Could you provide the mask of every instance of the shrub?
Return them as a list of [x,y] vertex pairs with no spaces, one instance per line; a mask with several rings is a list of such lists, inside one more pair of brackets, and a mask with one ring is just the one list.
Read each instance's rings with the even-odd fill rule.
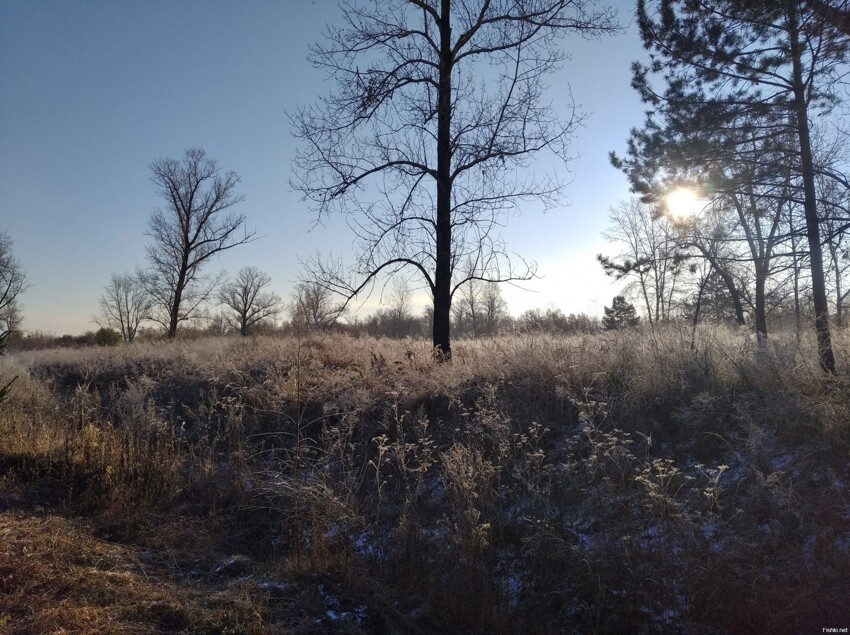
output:
[[116,346],[123,341],[120,333],[112,328],[102,327],[95,333],[94,340],[96,345],[101,346]]

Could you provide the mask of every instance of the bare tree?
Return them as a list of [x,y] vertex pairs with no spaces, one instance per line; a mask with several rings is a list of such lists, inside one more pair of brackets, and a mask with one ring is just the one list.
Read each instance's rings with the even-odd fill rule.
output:
[[164,209],[157,208],[151,216],[147,232],[154,242],[146,248],[150,268],[143,277],[147,289],[153,300],[151,319],[162,325],[170,338],[175,337],[179,324],[195,315],[201,306],[212,294],[222,276],[211,279],[202,274],[203,266],[216,254],[252,240],[254,233],[245,230],[245,216],[232,213],[230,209],[244,199],[234,191],[240,179],[233,170],[222,174],[217,162],[207,157],[203,149],[187,149],[182,160],[160,159],[151,163],[152,181],[166,203]]
[[124,342],[128,343],[132,342],[136,335],[139,326],[148,316],[152,305],[152,301],[141,279],[137,276],[129,273],[123,274],[113,274],[104,288],[104,292],[100,299],[101,314],[94,320],[101,328],[111,328],[120,332]]
[[452,307],[452,314],[455,330],[464,335],[470,335],[476,338],[480,336],[481,300],[480,288],[482,284],[480,280],[473,278],[457,290]]
[[651,206],[634,198],[609,209],[610,228],[602,235],[622,249],[615,257],[597,256],[598,260],[607,274],[619,279],[632,278],[644,306],[648,323],[653,324],[671,317],[675,296],[677,280],[681,272],[682,253],[675,228],[663,217],[656,214]]
[[230,310],[228,320],[238,328],[241,335],[246,336],[251,328],[265,320],[275,317],[282,310],[282,301],[278,294],[265,290],[271,282],[271,278],[265,273],[253,267],[245,267],[240,270],[234,279],[224,284],[219,291],[219,301]]
[[0,231],[0,319],[4,324],[3,331],[10,332],[17,329],[20,319],[20,309],[17,299],[27,289],[29,285],[26,275],[19,260],[14,256],[13,249],[14,243],[6,231]]
[[586,37],[614,32],[617,28],[611,11],[590,0],[342,0],[344,26],[328,28],[326,43],[312,47],[312,62],[335,83],[335,92],[291,116],[296,136],[304,142],[296,156],[294,186],[311,201],[320,218],[333,212],[355,212],[351,224],[359,240],[359,255],[350,273],[345,275],[316,261],[311,266],[319,283],[350,298],[370,286],[378,273],[412,266],[425,282],[433,298],[432,340],[440,358],[450,358],[450,318],[453,293],[470,279],[459,270],[469,258],[478,264],[473,275],[483,280],[506,281],[534,276],[534,264],[513,265],[499,231],[509,213],[528,200],[550,205],[558,201],[564,184],[558,178],[524,177],[533,155],[545,151],[567,161],[568,144],[581,118],[572,104],[565,104],[566,120],[552,111],[544,102],[545,77],[559,67],[565,52],[556,44],[560,35],[575,33]]
[[387,298],[387,308],[383,313],[387,334],[391,337],[399,338],[408,335],[413,329],[412,309],[413,305],[413,292],[408,281],[404,278],[395,278],[392,283],[392,289]]
[[[7,399],[11,386],[17,378],[17,376],[9,380],[0,380],[0,404]],[[10,333],[8,330],[4,332],[0,332],[0,356],[4,355],[8,337]]]
[[453,303],[452,312],[456,329],[475,338],[494,335],[499,325],[505,318],[507,314],[507,305],[502,296],[499,283],[473,278],[457,291],[457,297]]
[[297,329],[304,326],[313,330],[326,330],[333,326],[345,311],[346,307],[345,303],[334,302],[334,293],[317,283],[302,282],[297,285],[294,291],[290,307],[291,320]]
[[0,315],[0,333],[6,332],[10,334],[19,331],[23,319],[20,304],[16,301],[9,304]]
[[501,325],[508,316],[507,309],[507,303],[502,296],[500,284],[493,282],[488,282],[483,285],[482,294],[482,330],[484,335],[491,336],[496,334]]

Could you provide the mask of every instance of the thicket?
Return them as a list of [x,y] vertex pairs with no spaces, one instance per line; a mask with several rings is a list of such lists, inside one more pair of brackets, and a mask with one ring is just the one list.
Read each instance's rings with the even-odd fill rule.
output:
[[[585,336],[526,335],[457,342],[451,364],[436,364],[426,343],[328,335],[303,338],[213,338],[127,347],[30,351],[6,359],[20,379],[0,413],[0,488],[33,490],[68,515],[82,515],[118,541],[156,550],[202,578],[215,576],[215,563],[196,554],[241,554],[229,563],[249,604],[255,631],[394,632],[799,632],[847,622],[846,598],[850,595],[850,470],[850,386],[846,340],[839,339],[839,376],[827,379],[817,366],[814,340],[776,337],[762,347],[738,331],[640,328]],[[11,582],[1,610],[22,630],[35,619]]]

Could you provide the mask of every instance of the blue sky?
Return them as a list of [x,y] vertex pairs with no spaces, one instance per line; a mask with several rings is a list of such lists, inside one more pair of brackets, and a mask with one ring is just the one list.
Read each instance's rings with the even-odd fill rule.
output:
[[[87,2],[1,0],[0,5],[0,228],[8,231],[33,286],[23,295],[24,329],[60,334],[90,331],[104,285],[112,273],[130,271],[144,263],[145,229],[151,211],[160,204],[149,178],[149,162],[162,157],[180,158],[187,147],[202,147],[226,169],[238,172],[245,201],[239,208],[262,239],[224,255],[210,266],[232,272],[249,264],[270,273],[276,291],[286,297],[299,275],[299,258],[321,251],[345,254],[351,251],[352,237],[341,218],[311,231],[313,215],[288,184],[295,143],[285,114],[328,89],[306,59],[309,44],[321,39],[324,25],[338,19],[338,8],[333,0],[241,1],[198,0]],[[595,254],[609,249],[600,235],[607,225],[607,209],[628,197],[626,178],[607,164],[609,150],[622,151],[630,128],[641,123],[643,107],[630,87],[630,62],[643,57],[629,0],[613,0],[627,32],[597,42],[572,36],[562,41],[571,58],[550,81],[553,108],[566,102],[568,84],[575,100],[590,117],[576,138],[566,205],[545,214],[532,210],[510,219],[505,235],[511,249],[538,263],[541,279],[503,290],[513,315],[533,307],[600,313],[617,291],[595,261]],[[362,310],[373,310],[379,301],[374,297]],[[552,168],[540,162],[533,169]]]

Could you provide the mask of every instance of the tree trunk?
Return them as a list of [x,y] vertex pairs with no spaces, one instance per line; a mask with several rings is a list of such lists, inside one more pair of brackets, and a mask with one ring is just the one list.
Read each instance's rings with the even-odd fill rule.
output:
[[171,307],[170,306],[169,318],[168,339],[174,339],[176,336],[179,319],[179,308],[182,297],[182,287],[178,286],[175,290],[175,295]]
[[800,275],[801,271],[800,260],[798,252],[798,243],[793,233],[793,227],[791,227],[792,237],[793,265],[794,308],[795,324],[795,333],[798,344],[801,338],[802,324],[800,293]]
[[[791,54],[793,71],[797,134],[799,139],[801,164],[804,190],[804,207],[807,236],[810,254],[810,261],[817,341],[820,367],[826,372],[835,374],[836,370],[829,323],[829,315],[817,210],[813,159],[812,154],[806,98],[806,85],[803,79],[801,59],[802,53],[798,31],[791,30]],[[791,19],[796,27],[797,18],[796,14],[792,14]]]
[[692,328],[691,341],[690,346],[691,350],[695,350],[695,336],[701,310],[703,294],[713,269],[713,265],[710,264],[709,269],[705,276],[701,279],[695,304]]
[[764,343],[768,337],[766,318],[765,293],[766,279],[764,273],[759,265],[756,270],[755,293],[755,327],[758,343]]
[[736,316],[736,321],[737,325],[742,326],[746,325],[746,320],[741,299],[740,294],[731,275],[727,272],[723,270],[718,270],[728,289],[732,301]]
[[451,45],[451,25],[450,12],[451,0],[442,0],[441,7],[440,36],[440,71],[438,97],[437,174],[436,247],[436,262],[433,295],[434,305],[433,328],[433,346],[438,359],[447,361],[451,358],[450,335],[452,230],[451,223],[451,162],[452,156],[450,135],[452,110],[451,95],[451,77],[453,64]]
[[175,285],[174,297],[173,297],[169,312],[169,318],[168,339],[175,339],[179,322],[179,310],[182,299],[183,290],[185,286],[186,272],[186,266],[182,267]]
[[837,247],[830,243],[830,253],[834,270],[836,294],[836,324],[839,329],[843,326],[843,304],[841,280],[840,260]]
[[702,252],[713,268],[717,271],[728,290],[732,301],[736,316],[736,321],[737,325],[742,326],[746,324],[742,301],[741,302],[740,294],[736,288],[734,279],[731,275],[725,268],[721,266],[717,258],[712,256],[711,252],[697,244],[696,247]]

